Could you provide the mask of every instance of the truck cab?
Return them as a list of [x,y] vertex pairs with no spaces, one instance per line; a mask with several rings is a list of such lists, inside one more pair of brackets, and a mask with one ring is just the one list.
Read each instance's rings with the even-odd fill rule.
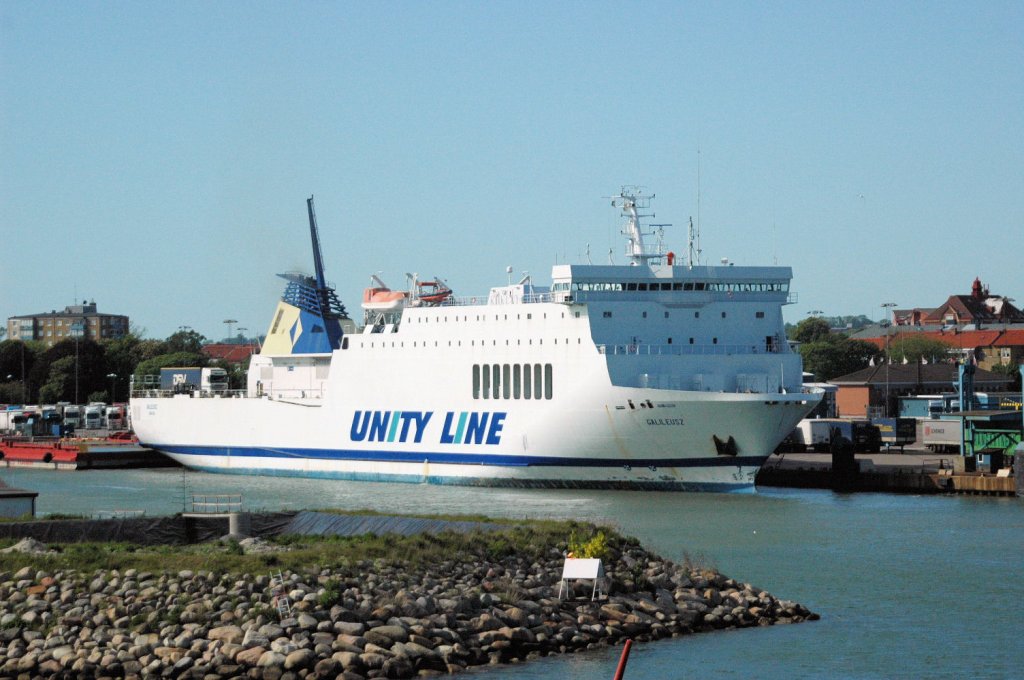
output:
[[106,425],[109,430],[120,430],[125,429],[126,425],[125,416],[125,409],[120,405],[107,406],[105,414]]
[[101,429],[104,425],[104,416],[105,404],[99,403],[92,403],[85,407],[84,414],[84,429]]

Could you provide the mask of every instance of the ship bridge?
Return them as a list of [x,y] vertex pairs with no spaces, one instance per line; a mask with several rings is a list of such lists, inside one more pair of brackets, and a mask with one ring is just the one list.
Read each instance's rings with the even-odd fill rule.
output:
[[761,301],[788,304],[796,301],[789,289],[792,272],[790,267],[680,266],[646,267],[627,266],[560,265],[553,268],[551,293],[554,302],[585,302],[595,300],[619,300],[628,299],[665,301],[726,299]]

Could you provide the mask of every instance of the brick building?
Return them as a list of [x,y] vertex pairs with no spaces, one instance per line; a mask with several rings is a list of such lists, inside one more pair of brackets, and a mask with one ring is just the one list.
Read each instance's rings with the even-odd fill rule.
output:
[[98,313],[95,301],[88,302],[84,301],[79,305],[66,306],[63,311],[9,317],[7,321],[7,338],[12,339],[41,341],[48,347],[63,340],[79,337],[96,341],[123,337],[129,333],[129,318],[124,315]]
[[[958,379],[958,366],[950,363],[929,364],[913,363],[907,364],[875,365],[828,381],[837,386],[836,402],[838,413],[841,417],[862,417],[873,415],[874,411],[896,414],[898,397],[910,395],[939,394],[953,391]],[[1013,377],[978,369],[974,377],[974,388],[979,391],[1007,391]]]

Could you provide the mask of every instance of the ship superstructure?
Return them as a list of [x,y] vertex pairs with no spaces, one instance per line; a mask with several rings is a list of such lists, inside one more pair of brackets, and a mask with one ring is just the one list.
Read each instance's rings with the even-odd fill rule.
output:
[[789,268],[678,263],[660,242],[647,244],[641,221],[648,198],[634,188],[624,188],[614,201],[624,214],[628,265],[555,265],[550,286],[535,286],[530,278],[493,288],[485,298],[457,298],[450,293],[413,304],[416,289],[395,297],[379,278],[363,297],[367,321],[361,332],[342,334],[329,350],[310,351],[302,336],[318,325],[313,311],[284,299],[279,305],[262,352],[252,357],[245,394],[226,396],[139,394],[132,399],[133,421],[140,440],[189,466],[215,471],[458,484],[721,490],[751,489],[758,467],[821,396],[803,392],[800,356],[791,350],[783,334],[782,306],[791,300]]

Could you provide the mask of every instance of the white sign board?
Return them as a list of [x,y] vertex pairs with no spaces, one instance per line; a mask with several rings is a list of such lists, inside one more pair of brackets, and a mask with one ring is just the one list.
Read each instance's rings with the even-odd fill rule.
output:
[[572,591],[569,580],[586,579],[593,580],[594,584],[591,600],[595,599],[598,593],[600,580],[606,576],[602,560],[595,558],[580,559],[572,558],[567,558],[564,564],[559,593],[560,600],[564,589],[570,595]]
[[590,559],[578,559],[570,558],[565,560],[563,570],[562,579],[593,579],[605,576],[602,560],[596,558]]

